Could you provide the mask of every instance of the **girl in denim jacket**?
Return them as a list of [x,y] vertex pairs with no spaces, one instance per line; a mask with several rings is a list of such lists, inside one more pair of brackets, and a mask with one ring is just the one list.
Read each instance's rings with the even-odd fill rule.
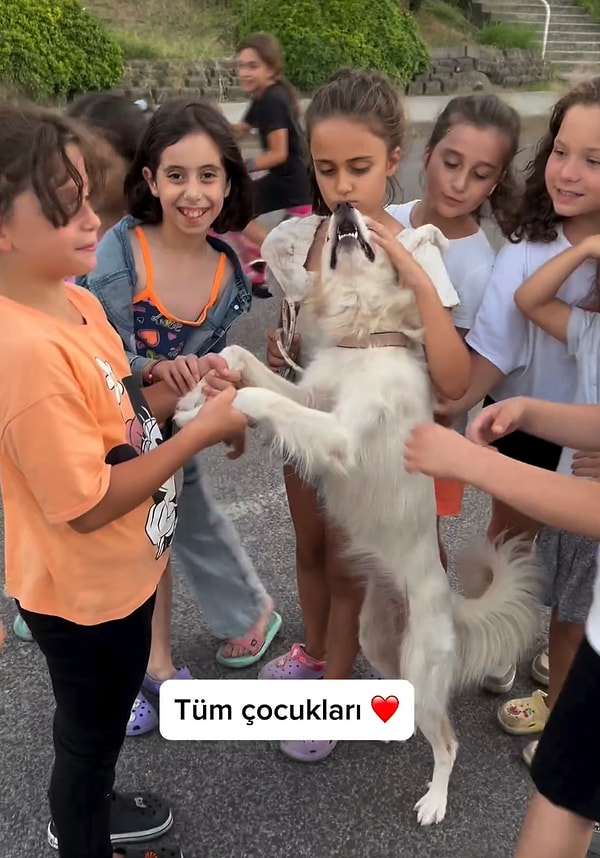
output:
[[[162,379],[182,395],[198,382],[198,357],[225,347],[227,331],[242,312],[249,310],[252,294],[234,251],[213,234],[243,229],[252,216],[251,182],[227,121],[211,105],[174,100],[161,105],[150,121],[124,183],[128,215],[107,232],[98,248],[96,269],[80,283],[97,296],[128,351],[132,373],[144,386]],[[217,661],[230,667],[245,667],[261,659],[282,623],[231,523],[221,514],[206,488],[196,459],[185,467],[173,554],[202,606],[207,621],[216,635],[226,640],[218,650]],[[153,626],[152,650],[142,690],[157,696],[161,682],[171,678],[191,678],[187,667],[174,668],[171,653],[171,572],[168,568],[158,590]],[[158,719],[154,709],[140,692],[133,709],[127,735],[141,735],[157,727]]]

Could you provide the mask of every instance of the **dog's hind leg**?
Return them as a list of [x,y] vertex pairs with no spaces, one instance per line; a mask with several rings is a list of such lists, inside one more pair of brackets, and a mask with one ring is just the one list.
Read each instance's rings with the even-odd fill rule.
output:
[[450,777],[456,757],[458,748],[458,743],[449,721],[447,714],[425,708],[417,703],[416,710],[416,724],[431,745],[434,758],[434,766],[432,778],[427,792],[415,805],[419,823],[423,826],[441,822],[444,818],[446,811],[448,790]]
[[386,679],[401,679],[400,655],[402,638],[407,619],[407,606],[401,596],[388,584],[379,580],[375,573],[368,578],[366,591],[360,616],[359,635],[360,646],[369,663]]

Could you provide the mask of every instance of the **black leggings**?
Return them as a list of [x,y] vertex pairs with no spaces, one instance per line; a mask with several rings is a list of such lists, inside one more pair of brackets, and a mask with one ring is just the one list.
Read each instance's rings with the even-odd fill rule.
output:
[[598,740],[598,714],[600,710],[600,657],[585,638],[578,651],[540,739],[532,764],[531,775],[536,788],[549,802],[591,821],[600,821],[600,744]]
[[19,606],[19,610],[46,659],[56,702],[53,731],[55,758],[48,793],[51,812],[59,842],[59,858],[112,858],[113,851],[110,839],[110,801],[115,779],[115,767],[125,736],[132,705],[141,686],[149,657],[154,595],[128,617],[92,626],[81,626],[60,618],[30,612]]

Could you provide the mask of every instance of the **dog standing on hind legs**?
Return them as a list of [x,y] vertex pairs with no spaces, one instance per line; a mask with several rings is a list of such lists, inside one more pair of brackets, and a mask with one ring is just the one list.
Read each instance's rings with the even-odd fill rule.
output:
[[[297,385],[279,377],[243,348],[231,345],[222,352],[231,369],[241,372],[242,384],[233,404],[267,431],[277,449],[291,457],[307,479],[319,481],[327,512],[348,536],[350,555],[366,561],[367,589],[360,620],[360,642],[366,657],[385,677],[410,680],[415,690],[415,723],[433,748],[434,766],[429,789],[415,805],[419,822],[424,825],[440,822],[445,816],[449,781],[458,746],[448,718],[449,697],[463,686],[477,684],[500,662],[518,660],[534,640],[539,611],[539,574],[528,545],[517,539],[493,546],[484,541],[472,549],[468,567],[470,586],[477,589],[477,597],[467,598],[452,590],[439,558],[433,481],[421,474],[407,474],[403,462],[404,443],[415,425],[432,420],[433,397],[424,353],[421,321],[412,290],[403,287],[384,250],[373,243],[359,211],[342,204],[331,219],[323,251],[320,279],[302,307],[318,333],[319,345]],[[446,240],[434,226],[403,230],[398,239],[418,259],[439,264]],[[203,401],[202,383],[179,402],[175,420],[181,427],[196,414]]]

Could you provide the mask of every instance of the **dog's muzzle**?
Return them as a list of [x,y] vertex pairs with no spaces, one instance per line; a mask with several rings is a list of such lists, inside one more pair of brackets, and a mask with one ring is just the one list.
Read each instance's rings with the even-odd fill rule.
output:
[[345,250],[351,250],[357,246],[361,249],[369,262],[374,262],[375,255],[371,245],[363,236],[359,225],[358,214],[355,208],[347,203],[343,203],[338,206],[333,215],[333,229],[331,241],[331,249],[330,266],[333,271],[337,267],[338,253]]

